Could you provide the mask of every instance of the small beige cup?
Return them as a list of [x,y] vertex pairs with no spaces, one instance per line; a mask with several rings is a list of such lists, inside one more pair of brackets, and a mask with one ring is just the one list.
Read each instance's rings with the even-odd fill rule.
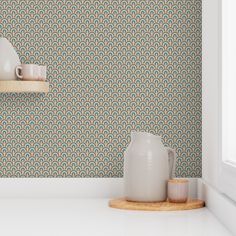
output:
[[39,78],[39,69],[38,65],[34,64],[23,64],[16,67],[16,74],[19,79],[31,81],[38,80]]
[[170,202],[179,203],[183,203],[187,201],[188,197],[188,180],[184,179],[170,179],[172,180],[168,180],[168,199]]

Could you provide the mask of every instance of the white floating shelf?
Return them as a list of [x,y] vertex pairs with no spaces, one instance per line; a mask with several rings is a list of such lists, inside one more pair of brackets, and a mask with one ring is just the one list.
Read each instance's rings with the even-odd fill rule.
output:
[[48,93],[49,91],[49,82],[37,81],[0,81],[0,93]]

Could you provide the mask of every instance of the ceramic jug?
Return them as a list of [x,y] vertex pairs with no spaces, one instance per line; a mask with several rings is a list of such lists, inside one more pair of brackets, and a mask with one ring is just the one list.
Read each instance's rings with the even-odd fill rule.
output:
[[5,38],[0,38],[0,80],[17,80],[17,78],[15,70],[16,66],[17,66],[21,64],[18,56],[15,50],[10,42]]
[[150,133],[142,132],[131,132],[131,142],[125,152],[124,157],[124,171],[125,193],[125,198],[130,201],[147,202],[165,201],[167,197],[167,183],[168,179],[172,178],[174,172],[175,166],[176,153],[173,149],[165,147],[162,142],[160,136],[157,136]]

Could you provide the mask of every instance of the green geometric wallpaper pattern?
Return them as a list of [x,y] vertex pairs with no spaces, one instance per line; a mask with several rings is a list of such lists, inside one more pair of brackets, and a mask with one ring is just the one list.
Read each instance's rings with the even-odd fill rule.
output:
[[201,177],[201,0],[81,0],[23,0],[0,0],[0,37],[7,37],[17,50],[22,63],[46,64],[48,68],[48,79],[50,83],[50,94],[0,94],[0,177],[123,177],[123,153],[130,141],[130,132],[134,130],[145,131],[161,135],[164,143],[176,149],[178,154],[176,175],[184,177]]

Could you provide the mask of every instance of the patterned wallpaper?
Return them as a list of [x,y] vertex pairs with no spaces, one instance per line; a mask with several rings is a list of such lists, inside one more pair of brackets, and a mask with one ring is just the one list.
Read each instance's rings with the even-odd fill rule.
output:
[[0,177],[123,177],[123,153],[129,142],[131,130],[146,131],[161,135],[165,144],[176,149],[178,154],[176,176],[201,177],[201,0],[93,0],[33,0],[0,0],[0,37],[7,37],[16,48],[22,62],[44,64],[48,65],[48,79],[50,83],[50,94],[0,94]]

